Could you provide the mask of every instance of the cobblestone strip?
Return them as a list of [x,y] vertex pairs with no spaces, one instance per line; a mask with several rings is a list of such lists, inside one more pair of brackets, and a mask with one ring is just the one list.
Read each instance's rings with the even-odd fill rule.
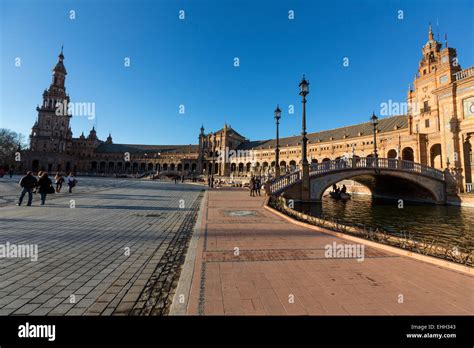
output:
[[167,249],[162,257],[132,310],[130,315],[164,315],[168,314],[172,301],[173,296],[179,279],[180,272],[186,256],[186,252],[188,248],[194,225],[195,225],[200,204],[204,194],[202,191],[194,201],[191,208],[191,212],[187,215],[176,233],[171,240]]

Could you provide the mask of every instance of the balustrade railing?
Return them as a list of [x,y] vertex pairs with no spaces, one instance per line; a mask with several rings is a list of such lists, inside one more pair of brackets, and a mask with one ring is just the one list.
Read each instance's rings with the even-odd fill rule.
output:
[[297,182],[301,179],[301,172],[302,171],[298,170],[297,171],[290,173],[275,179],[270,183],[270,192],[272,193],[276,193]]
[[468,77],[474,75],[474,67],[470,67],[460,71],[454,75],[454,79],[457,81]]

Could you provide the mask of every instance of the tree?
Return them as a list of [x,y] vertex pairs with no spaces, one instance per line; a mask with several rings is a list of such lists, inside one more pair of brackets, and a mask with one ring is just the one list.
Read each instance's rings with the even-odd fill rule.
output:
[[0,166],[5,168],[9,167],[15,163],[15,154],[25,149],[26,149],[25,136],[19,133],[4,128],[0,128]]

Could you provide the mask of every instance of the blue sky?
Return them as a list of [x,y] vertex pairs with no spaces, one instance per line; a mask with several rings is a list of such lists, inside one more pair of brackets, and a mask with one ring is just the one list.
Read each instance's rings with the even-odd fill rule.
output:
[[[427,40],[428,23],[432,22],[436,37],[439,29],[441,42],[447,31],[450,46],[457,48],[462,68],[474,65],[474,2],[467,0],[396,0],[310,1],[202,0],[186,1],[156,0],[110,0],[50,1],[0,0],[1,39],[0,44],[0,126],[28,135],[36,118],[36,105],[41,103],[41,94],[49,85],[60,48],[64,43],[65,65],[68,71],[66,85],[72,101],[95,103],[96,119],[79,116],[72,118],[72,129],[75,137],[95,126],[102,140],[111,132],[115,142],[149,144],[195,144],[202,123],[207,132],[220,129],[225,121],[242,134],[252,140],[274,137],[273,111],[278,103],[282,109],[281,136],[299,135],[301,126],[301,100],[298,94],[298,84],[304,72],[311,83],[308,101],[308,131],[312,132],[367,121],[373,110],[377,112],[382,102],[404,102],[408,85],[412,81],[421,55],[421,47]],[[179,10],[185,10],[185,20],[178,19]],[[15,57],[21,57],[21,67],[15,67]],[[125,56],[130,58],[131,67],[124,67]],[[289,10],[294,10],[294,20],[287,19]],[[343,67],[343,57],[349,58],[349,67]],[[75,10],[76,19],[69,19],[70,10]],[[185,114],[179,114],[179,105],[185,105]],[[294,105],[294,114],[288,114],[288,105]],[[240,61],[240,67],[233,67],[236,56]],[[397,18],[399,9],[403,11],[403,20]]]

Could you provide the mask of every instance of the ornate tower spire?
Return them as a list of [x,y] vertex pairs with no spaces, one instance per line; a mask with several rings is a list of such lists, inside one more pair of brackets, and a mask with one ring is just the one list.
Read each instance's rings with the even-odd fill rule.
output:
[[431,42],[434,39],[434,35],[433,34],[431,22],[429,24],[429,31],[428,38]]
[[67,72],[63,62],[64,60],[63,47],[62,45],[60,54],[58,56],[58,61],[53,70],[53,78],[52,85],[50,86],[54,87],[53,86],[59,89],[65,90],[65,78],[67,74]]

